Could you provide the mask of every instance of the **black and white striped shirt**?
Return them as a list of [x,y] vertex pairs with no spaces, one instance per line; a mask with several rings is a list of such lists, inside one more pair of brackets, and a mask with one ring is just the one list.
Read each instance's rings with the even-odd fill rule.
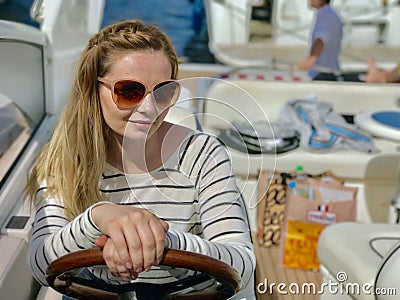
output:
[[[160,218],[168,222],[170,227],[167,236],[170,248],[190,251],[207,255],[218,259],[234,267],[242,277],[242,290],[239,298],[252,299],[255,267],[256,262],[244,203],[233,176],[230,160],[225,147],[215,138],[204,133],[194,132],[182,143],[180,148],[159,168],[146,174],[125,174],[109,165],[104,172],[100,187],[107,201],[124,205],[150,209]],[[95,247],[94,240],[102,234],[91,219],[91,207],[70,222],[66,220],[61,199],[48,197],[38,205],[30,237],[29,262],[33,274],[41,284],[46,285],[45,271],[50,262],[61,256],[74,251]],[[175,280],[183,275],[154,266],[151,271],[139,273],[139,280],[150,280],[155,283]],[[106,281],[117,284],[127,283],[112,275],[106,268],[92,268],[93,273]]]

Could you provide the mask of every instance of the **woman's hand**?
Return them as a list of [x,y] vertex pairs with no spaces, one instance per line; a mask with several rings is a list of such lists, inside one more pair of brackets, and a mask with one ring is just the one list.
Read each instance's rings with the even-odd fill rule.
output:
[[162,258],[166,242],[166,233],[169,227],[165,221],[159,219],[149,210],[108,203],[96,206],[92,210],[92,219],[99,228],[109,239],[102,238],[96,239],[96,245],[103,248],[103,255],[108,267],[113,274],[118,274],[126,280],[137,278],[137,273],[150,270],[151,266],[158,265]]
[[128,270],[123,263],[119,256],[117,250],[116,252],[115,246],[111,239],[106,236],[107,235],[103,235],[96,239],[95,243],[98,247],[102,248],[103,254],[104,259],[109,270],[114,276],[120,276],[124,280],[128,282],[137,278],[138,274],[132,270]]

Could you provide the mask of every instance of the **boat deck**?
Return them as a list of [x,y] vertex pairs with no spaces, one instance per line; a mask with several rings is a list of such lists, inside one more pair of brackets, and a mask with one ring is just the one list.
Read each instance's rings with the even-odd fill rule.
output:
[[[316,271],[310,271],[288,268],[284,268],[279,261],[279,246],[265,247],[260,246],[255,237],[254,240],[254,246],[257,259],[256,278],[257,296],[259,300],[278,300],[282,299],[287,300],[319,300],[321,296],[317,294],[322,284],[322,276],[320,272]],[[278,291],[276,286],[282,283],[286,285],[282,290],[288,293],[287,294],[281,293]],[[307,287],[313,284],[316,288],[317,293],[309,293]],[[303,283],[306,288],[304,293],[301,292]],[[275,284],[271,290],[265,286],[269,287],[273,284]],[[300,289],[300,292],[296,292],[297,285]],[[294,290],[293,294],[289,291]]]

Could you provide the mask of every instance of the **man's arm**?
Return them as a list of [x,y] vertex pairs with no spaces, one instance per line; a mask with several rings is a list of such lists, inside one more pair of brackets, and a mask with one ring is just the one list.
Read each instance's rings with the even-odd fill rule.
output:
[[297,65],[298,69],[301,70],[308,70],[312,68],[315,64],[318,58],[321,54],[323,50],[324,45],[322,40],[318,38],[314,42],[312,46],[310,51],[310,55],[306,58],[300,61]]

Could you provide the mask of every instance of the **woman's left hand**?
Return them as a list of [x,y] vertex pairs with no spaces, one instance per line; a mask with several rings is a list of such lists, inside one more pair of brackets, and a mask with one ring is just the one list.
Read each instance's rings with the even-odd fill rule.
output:
[[134,272],[131,268],[131,270],[126,269],[124,264],[120,258],[114,244],[111,239],[106,236],[107,235],[103,235],[96,239],[95,242],[96,246],[102,248],[103,252],[103,256],[108,268],[113,275],[122,277],[123,280],[128,281],[134,280],[138,277],[138,273]]

